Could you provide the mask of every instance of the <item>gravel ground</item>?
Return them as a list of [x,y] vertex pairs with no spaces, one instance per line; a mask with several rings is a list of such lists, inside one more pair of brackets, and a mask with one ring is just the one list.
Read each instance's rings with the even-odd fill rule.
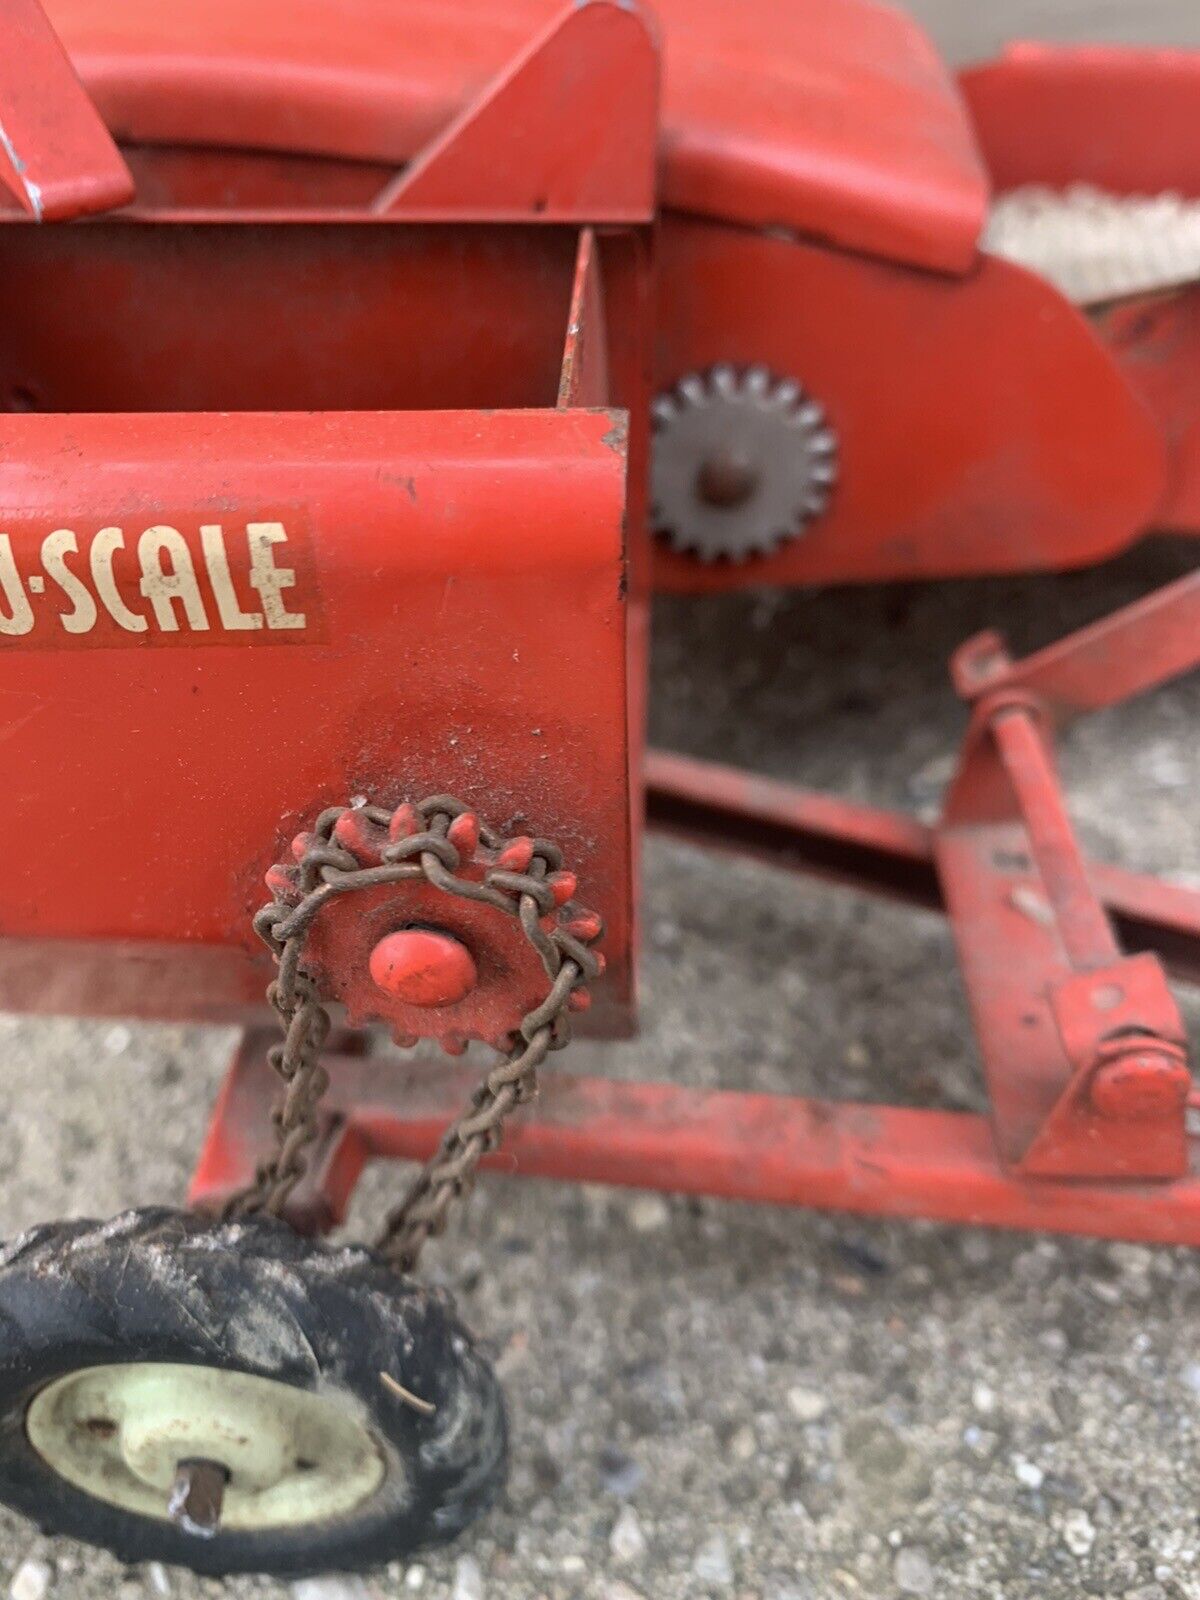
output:
[[[461,1547],[366,1580],[288,1587],[263,1579],[219,1584],[156,1568],[129,1571],[0,1513],[0,1574],[15,1600],[225,1596],[282,1600],[719,1600],[820,1600],[841,1596],[1200,1597],[1200,1338],[1200,1258],[1184,1251],[887,1223],[490,1179],[430,1266],[493,1345],[511,1397],[515,1443],[513,1477],[500,1509]],[[657,842],[648,848],[643,1038],[634,1045],[577,1047],[580,1069],[969,1107],[981,1104],[977,1067],[947,933],[938,921]],[[1101,572],[1061,578],[663,604],[656,622],[654,736],[679,748],[923,813],[935,806],[962,723],[942,665],[951,646],[979,626],[1000,621],[1020,649],[1048,639],[1187,568],[1196,547],[1157,541]],[[220,1031],[0,1019],[10,1112],[0,1132],[2,1234],[41,1219],[181,1195],[232,1036]],[[1073,729],[1063,760],[1081,830],[1094,853],[1199,885],[1200,683],[1195,676],[1149,699]],[[1181,0],[1013,0],[984,8],[924,0],[913,6],[959,59],[983,53],[1005,32],[1200,42],[1195,9]],[[396,1181],[380,1170],[364,1184],[350,1234]],[[1200,1047],[1200,1001],[1190,996],[1187,1018]]]

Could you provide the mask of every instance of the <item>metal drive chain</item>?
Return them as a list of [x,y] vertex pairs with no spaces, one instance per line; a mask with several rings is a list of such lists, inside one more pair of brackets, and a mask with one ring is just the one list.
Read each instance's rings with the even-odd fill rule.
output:
[[[603,957],[589,947],[602,935],[601,921],[591,913],[578,914],[569,926],[543,927],[543,920],[558,908],[563,854],[545,839],[503,838],[480,824],[477,839],[495,857],[479,881],[459,875],[465,852],[455,840],[455,821],[475,815],[454,797],[438,795],[395,811],[360,803],[323,810],[310,833],[300,836],[297,863],[277,866],[267,877],[275,898],[257,913],[253,925],[276,959],[278,971],[266,994],[280,1021],[283,1037],[268,1053],[268,1061],[286,1088],[273,1114],[277,1145],[250,1187],[229,1201],[226,1214],[279,1213],[306,1169],[306,1152],[318,1136],[318,1108],[330,1082],[319,1057],[331,1025],[325,1001],[302,962],[308,934],[322,908],[336,895],[422,879],[445,894],[484,903],[516,919],[541,960],[551,984],[545,999],[524,1016],[508,1053],[493,1066],[398,1205],[387,1214],[374,1247],[402,1271],[412,1269],[427,1238],[443,1232],[453,1200],[469,1191],[481,1157],[498,1146],[509,1112],[536,1095],[538,1069],[551,1051],[563,1048],[570,1040],[569,1011],[586,1003],[586,985],[603,971]],[[406,814],[410,831],[382,848],[380,866],[365,866],[333,836],[339,820],[350,811],[384,828]]]

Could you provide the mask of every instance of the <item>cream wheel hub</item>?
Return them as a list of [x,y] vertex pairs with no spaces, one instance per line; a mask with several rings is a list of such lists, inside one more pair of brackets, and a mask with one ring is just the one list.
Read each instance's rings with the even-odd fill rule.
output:
[[377,1490],[386,1472],[382,1455],[354,1401],[345,1396],[316,1394],[254,1375],[210,1367],[163,1363],[131,1363],[85,1368],[54,1381],[34,1397],[26,1415],[27,1432],[34,1449],[63,1478],[94,1497],[128,1511],[167,1520],[170,1495],[181,1463],[200,1461],[215,1464],[227,1474],[220,1518],[222,1528],[249,1531],[326,1521],[347,1514]]

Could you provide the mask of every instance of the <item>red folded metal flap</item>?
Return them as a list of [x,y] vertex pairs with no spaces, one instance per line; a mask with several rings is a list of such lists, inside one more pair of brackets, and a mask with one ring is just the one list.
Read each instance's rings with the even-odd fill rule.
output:
[[0,0],[0,180],[10,189],[23,209],[36,220],[64,220],[125,205],[133,196],[133,179],[37,0]]

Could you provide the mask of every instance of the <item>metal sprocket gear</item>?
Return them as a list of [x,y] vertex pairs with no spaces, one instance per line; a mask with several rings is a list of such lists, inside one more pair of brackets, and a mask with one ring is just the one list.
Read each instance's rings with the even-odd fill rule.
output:
[[654,431],[651,472],[651,521],[654,531],[676,548],[710,562],[721,558],[737,561],[770,554],[784,542],[799,535],[826,510],[837,475],[837,442],[822,406],[793,379],[777,377],[761,364],[744,369],[721,363],[704,373],[689,374],[655,401],[652,410]]

